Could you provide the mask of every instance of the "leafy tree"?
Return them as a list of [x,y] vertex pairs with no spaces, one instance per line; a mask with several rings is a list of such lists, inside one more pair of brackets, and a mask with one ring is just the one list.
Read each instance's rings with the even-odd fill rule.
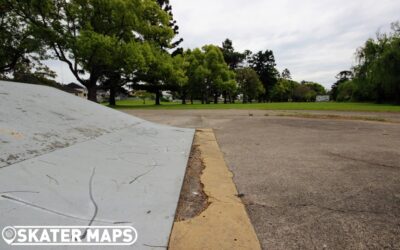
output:
[[14,81],[27,83],[44,85],[61,89],[63,89],[63,86],[55,80],[57,74],[49,68],[38,61],[33,62],[29,60],[19,62],[13,70],[13,78],[10,80]]
[[263,85],[265,90],[264,94],[260,96],[260,100],[265,101],[269,100],[269,96],[270,92],[277,81],[279,73],[275,67],[276,65],[274,56],[272,50],[267,50],[265,51],[260,51],[257,53],[252,55],[249,61],[250,67],[254,69],[258,74]]
[[155,94],[155,101],[156,105],[160,105],[160,101],[163,90],[170,90],[176,88],[176,82],[174,82],[175,78],[174,74],[176,73],[172,57],[168,53],[163,50],[159,49],[152,49],[153,54],[147,58],[146,66],[147,64],[146,70],[140,70],[135,73],[135,82],[145,82],[145,85],[141,84],[137,84],[131,85],[132,88],[146,90],[150,92]]
[[337,98],[338,92],[338,88],[340,85],[341,84],[350,80],[353,78],[353,72],[351,71],[345,70],[340,72],[336,75],[336,77],[337,81],[333,84],[331,90],[330,94],[330,98],[333,100],[336,100]]
[[326,94],[326,90],[321,84],[313,82],[303,81],[302,80],[302,84],[305,85],[315,92],[318,95],[324,95]]
[[0,75],[4,75],[13,71],[20,64],[29,64],[36,59],[31,57],[31,53],[35,52],[40,53],[40,41],[33,39],[32,34],[33,30],[26,25],[16,13],[8,2],[4,0],[0,0],[0,71]]
[[[157,2],[150,0],[89,0],[85,1],[71,0],[58,0],[24,1],[8,0],[12,7],[34,32],[36,38],[45,42],[47,48],[53,52],[49,55],[66,63],[76,79],[88,89],[88,99],[96,101],[97,84],[102,77],[111,76],[115,68],[115,62],[122,60],[120,51],[136,53],[135,46],[147,41],[153,48],[169,44],[175,33],[169,26],[170,16],[160,8]],[[124,48],[133,48],[128,51]]]
[[350,101],[354,100],[354,95],[356,92],[356,88],[357,88],[354,82],[349,80],[340,84],[338,87],[338,91],[337,98],[336,100],[341,102],[344,101]]
[[290,80],[292,79],[290,71],[289,71],[287,68],[283,70],[281,76],[283,79]]
[[242,63],[245,58],[245,54],[240,53],[235,51],[232,41],[230,39],[226,39],[222,44],[222,48],[221,48],[224,58],[225,62],[227,63],[231,70],[233,70],[237,69],[240,64]]
[[293,100],[295,101],[302,102],[306,102],[315,101],[317,93],[308,86],[304,84],[299,84],[301,85],[296,86],[293,92]]
[[358,100],[368,100],[378,102],[389,102],[400,103],[400,25],[399,22],[392,24],[392,32],[387,34],[378,34],[376,39],[369,39],[357,52],[358,65],[354,69],[355,74],[354,81],[357,87],[356,95]]
[[[177,24],[176,20],[174,20],[172,11],[172,7],[169,0],[157,0],[157,2],[160,6],[169,16],[170,17],[169,26],[173,31],[175,35],[178,35],[179,33],[179,27]],[[165,44],[165,47],[171,49],[175,49],[172,53],[173,56],[184,53],[182,48],[176,48],[183,42],[183,38],[179,38],[179,39],[171,44]]]
[[227,96],[231,97],[236,90],[235,74],[229,68],[225,62],[221,50],[217,47],[213,45],[207,45],[200,49],[194,49],[193,51],[189,50],[184,53],[185,59],[187,63],[186,70],[186,74],[188,78],[188,85],[192,102],[195,97],[201,99],[202,103],[210,103],[210,100],[213,96],[214,103],[218,103],[218,97],[222,94],[225,98],[225,102],[227,102]]
[[280,78],[274,86],[272,90],[271,91],[271,99],[272,101],[281,102],[285,102],[293,100],[293,97],[294,91],[300,84],[294,81],[288,79]]
[[241,68],[236,70],[236,79],[238,83],[239,87],[239,91],[243,94],[243,103],[252,102],[253,99],[257,98],[259,94],[264,92],[264,88],[261,82],[257,73],[252,69],[247,67],[245,68]]
[[189,88],[187,72],[188,67],[188,63],[184,55],[179,54],[172,58],[173,63],[173,67],[174,73],[173,72],[171,81],[177,86],[181,100],[182,100],[182,104],[186,104],[186,100],[189,92]]
[[235,77],[234,72],[230,70],[228,66],[225,62],[221,50],[217,47],[213,45],[207,45],[202,48],[205,54],[204,59],[204,66],[207,70],[207,73],[205,81],[206,83],[206,98],[207,104],[209,101],[209,97],[212,96],[214,97],[214,103],[218,103],[218,98],[223,92],[234,88],[235,83],[234,79]]
[[197,48],[192,51],[190,50],[185,51],[184,56],[187,62],[186,75],[188,78],[188,85],[191,102],[193,105],[193,100],[196,98],[200,99],[204,104],[206,93],[206,78],[209,72],[208,71],[204,64],[204,60],[205,54],[199,49]]

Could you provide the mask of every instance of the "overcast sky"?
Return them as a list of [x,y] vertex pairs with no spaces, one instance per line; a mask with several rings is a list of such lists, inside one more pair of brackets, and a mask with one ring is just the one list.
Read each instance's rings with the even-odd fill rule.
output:
[[[180,37],[184,37],[183,48],[190,48],[200,47],[206,44],[220,45],[225,38],[230,38],[233,42],[234,47],[239,51],[247,49],[254,51],[269,49],[274,51],[277,66],[280,71],[287,67],[291,72],[293,79],[298,81],[305,80],[320,82],[328,89],[335,80],[334,76],[341,70],[349,69],[354,63],[354,52],[370,37],[374,37],[378,30],[387,31],[393,21],[400,20],[400,0],[200,0],[170,0],[175,18],[180,28]],[[64,64],[52,62],[51,66],[59,75],[58,80],[66,83],[75,80]]]
[[400,0],[200,0],[170,0],[173,8],[173,12],[180,28],[180,34],[185,40],[183,44],[185,48],[199,47],[205,44],[220,44],[226,37],[231,39],[235,48],[240,51],[247,49],[254,51],[269,49],[273,50],[279,71],[286,68],[290,70],[294,79],[299,81],[303,80],[318,81],[328,88],[335,81],[334,77],[339,71],[350,68],[354,63],[354,52],[370,37],[374,37],[377,30],[388,30],[390,23],[400,19]]

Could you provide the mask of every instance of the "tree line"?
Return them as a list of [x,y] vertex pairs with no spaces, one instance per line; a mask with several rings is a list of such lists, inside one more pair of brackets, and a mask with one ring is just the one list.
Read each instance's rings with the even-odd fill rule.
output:
[[380,34],[378,33],[375,39],[368,39],[363,46],[358,49],[356,53],[357,64],[352,69],[343,71],[336,76],[337,82],[332,85],[331,96],[333,100],[342,101],[366,101],[380,103],[391,103],[400,104],[400,24],[397,22],[391,25],[391,32]]
[[254,52],[247,50],[241,53],[235,50],[231,40],[226,39],[221,46],[209,45],[194,49],[183,50],[180,46],[183,39],[179,37],[179,28],[173,17],[172,8],[168,0],[27,0],[23,1],[13,0],[0,0],[0,78],[56,86],[55,73],[43,64],[44,60],[53,59],[65,63],[78,82],[88,88],[88,100],[97,101],[97,90],[102,89],[110,92],[110,105],[115,105],[115,97],[118,92],[124,91],[128,88],[155,93],[156,104],[160,104],[162,90],[170,90],[185,104],[187,100],[199,100],[203,103],[218,103],[221,96],[224,103],[233,103],[239,96],[242,102],[295,101],[313,101],[317,95],[327,93],[320,84],[311,82],[296,82],[291,79],[290,71],[286,69],[280,73],[277,69],[273,52],[269,50]]

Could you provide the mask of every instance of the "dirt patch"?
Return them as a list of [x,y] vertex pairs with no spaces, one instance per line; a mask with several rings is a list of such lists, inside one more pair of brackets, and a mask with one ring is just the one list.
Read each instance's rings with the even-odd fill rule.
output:
[[183,221],[195,217],[207,208],[209,204],[207,195],[203,192],[203,185],[200,180],[200,177],[204,168],[204,166],[201,157],[201,152],[198,147],[198,145],[193,145],[191,151],[182,188],[175,218],[175,221]]

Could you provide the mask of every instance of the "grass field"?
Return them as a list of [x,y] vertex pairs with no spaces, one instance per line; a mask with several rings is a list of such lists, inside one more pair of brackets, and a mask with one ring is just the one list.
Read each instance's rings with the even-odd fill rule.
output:
[[166,102],[159,106],[154,105],[154,101],[146,100],[146,105],[140,100],[123,100],[117,101],[117,105],[112,108],[121,109],[246,109],[253,110],[251,109],[262,110],[321,110],[344,111],[356,111],[379,112],[400,112],[400,106],[398,105],[383,104],[363,103],[340,103],[332,102],[316,103],[312,102],[306,103],[296,103],[292,102],[280,103],[263,103],[243,104],[239,103],[233,104],[200,104],[196,103],[183,105],[179,103]]

